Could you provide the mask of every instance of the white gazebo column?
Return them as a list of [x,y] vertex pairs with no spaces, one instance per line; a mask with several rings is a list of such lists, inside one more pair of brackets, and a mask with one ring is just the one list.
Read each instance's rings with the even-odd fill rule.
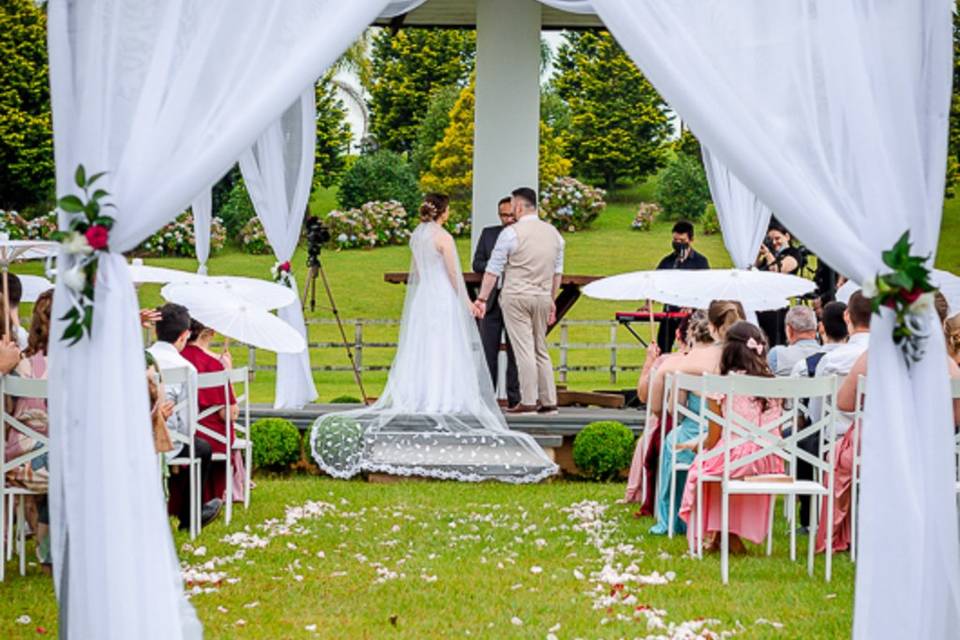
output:
[[472,254],[483,227],[499,224],[497,213],[497,201],[522,185],[538,189],[539,116],[539,84],[541,9],[538,0],[483,0],[476,3],[476,21],[477,37],[475,124],[473,169]]

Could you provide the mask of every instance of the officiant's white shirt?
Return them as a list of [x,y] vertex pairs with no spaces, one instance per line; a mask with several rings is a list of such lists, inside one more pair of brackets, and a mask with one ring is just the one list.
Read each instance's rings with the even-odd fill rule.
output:
[[[503,274],[508,258],[512,252],[517,248],[518,236],[513,226],[540,219],[537,214],[528,214],[518,219],[514,224],[503,229],[499,235],[495,246],[487,263],[485,271],[499,277]],[[560,236],[560,246],[555,263],[555,274],[563,274],[565,240]]]

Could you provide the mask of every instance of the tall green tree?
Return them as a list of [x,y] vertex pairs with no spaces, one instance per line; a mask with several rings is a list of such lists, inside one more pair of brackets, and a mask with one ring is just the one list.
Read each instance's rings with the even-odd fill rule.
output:
[[316,143],[314,177],[314,186],[329,187],[337,183],[345,170],[346,159],[351,141],[351,133],[343,103],[336,95],[335,86],[327,79],[321,79],[316,86]]
[[429,170],[434,153],[434,148],[443,138],[447,127],[450,123],[450,113],[454,106],[460,93],[460,88],[454,85],[449,85],[435,90],[431,96],[426,112],[418,128],[411,156],[415,169],[420,177]]
[[417,136],[417,129],[427,110],[429,100],[434,89],[451,85],[464,86],[472,73],[475,57],[475,35],[474,31],[408,28],[394,34],[384,28],[373,37],[372,50],[373,81],[369,87],[370,96],[369,103],[371,114],[370,131],[380,147],[403,153],[411,151]]
[[948,144],[947,171],[945,187],[945,194],[948,199],[954,197],[956,185],[960,182],[960,15],[954,12],[953,19],[953,91],[949,119],[949,135]]
[[54,188],[54,168],[46,42],[46,20],[44,11],[32,0],[2,0],[0,4],[0,108],[0,209],[28,209],[47,205],[52,199]]
[[[451,222],[450,227],[451,233],[458,234],[469,232],[470,211],[472,202],[472,177],[474,142],[475,84],[472,80],[469,85],[462,89],[456,102],[449,115],[449,123],[442,138],[435,146],[429,170],[421,177],[420,186],[424,192],[439,192],[450,196]],[[571,167],[570,161],[563,157],[563,148],[550,127],[541,121],[539,127],[540,134],[539,147],[539,178],[541,188],[559,177],[568,175]]]
[[572,114],[569,138],[566,142],[567,155],[573,162],[575,173],[590,182],[612,189],[621,181],[639,181],[656,172],[665,162],[664,143],[670,131],[665,102],[608,32],[566,32],[554,63],[557,71],[553,81],[558,93],[568,104]]

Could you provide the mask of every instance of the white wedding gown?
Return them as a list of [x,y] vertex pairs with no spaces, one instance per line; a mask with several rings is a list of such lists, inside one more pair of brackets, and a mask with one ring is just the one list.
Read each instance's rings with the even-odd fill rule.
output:
[[529,434],[510,431],[497,405],[479,336],[461,277],[454,288],[436,244],[437,234],[446,233],[437,223],[421,223],[413,233],[410,242],[412,262],[400,330],[398,348],[384,392],[372,407],[323,416],[312,426],[311,441],[312,455],[323,470],[336,477],[347,478],[364,471],[473,481],[493,479],[511,482],[536,482],[557,472],[557,467]]

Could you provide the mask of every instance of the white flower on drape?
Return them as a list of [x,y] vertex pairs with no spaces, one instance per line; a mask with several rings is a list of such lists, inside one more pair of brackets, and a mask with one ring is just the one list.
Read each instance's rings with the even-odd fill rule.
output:
[[[312,87],[263,132],[252,147],[240,157],[240,167],[252,202],[277,259],[281,263],[292,259],[297,246],[312,183],[315,147],[315,95]],[[298,408],[317,398],[310,365],[309,348],[298,354],[278,354],[275,399],[274,408]],[[307,332],[299,297],[294,303],[278,310],[278,315],[307,339]],[[291,275],[293,292],[298,292],[295,276]]]

